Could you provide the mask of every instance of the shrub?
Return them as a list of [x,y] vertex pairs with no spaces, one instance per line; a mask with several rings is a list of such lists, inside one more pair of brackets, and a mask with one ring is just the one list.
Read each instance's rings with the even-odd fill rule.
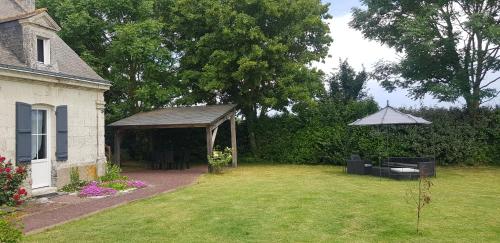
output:
[[[343,164],[346,158],[352,153],[358,153],[365,158],[377,161],[380,157],[393,156],[435,156],[440,165],[464,164],[468,165],[485,164],[500,164],[500,108],[482,108],[476,121],[472,122],[465,111],[457,108],[446,109],[434,108],[423,108],[416,110],[403,110],[409,113],[420,116],[433,122],[431,126],[367,127],[350,127],[346,125],[378,110],[376,104],[369,100],[344,104],[328,101],[322,101],[315,107],[306,107],[291,113],[259,118],[255,131],[258,148],[257,155],[262,160],[280,163],[313,164]],[[248,142],[240,138],[239,144],[240,153],[248,152]],[[239,133],[246,133],[245,123]],[[241,135],[244,139],[248,135]]]
[[1,211],[0,212],[0,242],[11,243],[20,242],[22,239],[22,232],[11,217]]
[[119,191],[125,190],[130,188],[128,185],[127,181],[113,181],[109,182],[105,182],[101,183],[101,187],[110,188]]
[[110,188],[106,188],[102,187],[96,182],[92,182],[82,188],[78,195],[81,197],[91,197],[104,196],[113,195],[117,193],[117,190]]
[[87,184],[87,182],[82,180],[80,180],[79,169],[76,167],[74,167],[70,169],[70,183],[64,186],[61,190],[61,191],[68,192],[74,192],[78,191]]
[[118,191],[122,191],[127,189],[134,188],[138,189],[142,188],[147,187],[147,184],[145,182],[138,180],[134,180],[130,181],[117,181],[105,182],[101,183],[102,188],[103,187],[110,188],[114,189]]
[[11,206],[17,206],[22,204],[27,194],[26,190],[20,186],[27,177],[26,169],[22,166],[14,167],[11,162],[5,162],[6,158],[0,156],[0,206],[4,205]]
[[105,182],[123,180],[127,180],[128,178],[124,176],[121,175],[122,170],[121,169],[119,166],[114,164],[110,162],[109,161],[106,165],[106,168],[105,175],[104,175],[100,177],[100,181]]
[[232,153],[230,148],[227,148],[222,151],[214,150],[212,154],[213,155],[208,156],[208,162],[211,168],[211,173],[221,173],[223,169],[232,159]]

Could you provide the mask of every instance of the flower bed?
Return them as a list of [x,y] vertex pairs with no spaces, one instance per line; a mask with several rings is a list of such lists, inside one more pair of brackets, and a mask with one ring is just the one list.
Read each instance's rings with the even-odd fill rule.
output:
[[128,192],[137,189],[147,187],[147,184],[141,181],[135,180],[130,181],[122,181],[98,182],[94,181],[83,187],[78,194],[81,197],[104,197],[114,195],[120,192]]
[[81,197],[97,197],[113,195],[117,193],[117,190],[110,188],[101,187],[97,182],[92,182],[87,185],[83,187],[79,193],[80,198]]
[[126,193],[136,189],[143,188],[147,186],[147,184],[141,181],[135,180],[128,180],[127,176],[122,176],[120,167],[111,163],[107,163],[106,167],[106,171],[105,175],[101,176],[98,181],[93,181],[89,183],[84,181],[80,180],[79,172],[78,168],[72,168],[70,175],[70,183],[62,188],[62,191],[70,193],[74,193],[80,197],[105,197],[117,194],[118,192],[122,193]]

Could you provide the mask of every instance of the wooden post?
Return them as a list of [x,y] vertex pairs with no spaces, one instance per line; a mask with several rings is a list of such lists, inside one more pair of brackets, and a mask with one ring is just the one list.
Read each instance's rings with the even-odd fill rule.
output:
[[237,167],[237,146],[236,129],[236,125],[235,114],[234,112],[231,116],[230,120],[231,130],[231,137],[232,155],[232,165],[233,167]]
[[[206,127],[206,134],[207,152],[207,160],[209,155],[210,156],[211,156],[213,151],[212,134],[212,129],[209,125],[209,127]],[[209,163],[208,168],[209,172],[213,171]]]
[[118,129],[115,131],[114,138],[114,161],[116,165],[121,166],[120,153],[121,148],[122,132],[122,131]]
[[211,155],[213,151],[213,142],[212,137],[213,139],[212,131],[211,127],[207,127],[206,129],[207,151],[207,155]]

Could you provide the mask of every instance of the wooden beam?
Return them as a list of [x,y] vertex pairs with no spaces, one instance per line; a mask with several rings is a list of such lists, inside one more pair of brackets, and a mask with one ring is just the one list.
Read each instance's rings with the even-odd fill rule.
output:
[[210,125],[215,128],[216,127],[220,126],[221,124],[230,119],[231,114],[235,113],[233,112],[235,111],[230,111],[232,112],[229,112],[225,114],[219,118],[214,122]]
[[237,167],[237,145],[236,128],[236,124],[235,113],[233,113],[230,118],[231,132],[231,138],[232,156],[232,165],[233,167]]
[[121,156],[120,158],[121,150],[121,145],[122,137],[123,135],[121,130],[120,129],[116,129],[115,131],[114,138],[114,163],[119,166],[121,166]]
[[[212,155],[213,150],[212,135],[212,129],[209,125],[209,127],[206,127],[206,134],[207,152],[207,158]],[[212,170],[210,165],[209,163],[208,168],[209,172],[213,171]]]
[[212,146],[214,146],[218,130],[218,127],[215,127],[215,129],[213,129],[212,138]]

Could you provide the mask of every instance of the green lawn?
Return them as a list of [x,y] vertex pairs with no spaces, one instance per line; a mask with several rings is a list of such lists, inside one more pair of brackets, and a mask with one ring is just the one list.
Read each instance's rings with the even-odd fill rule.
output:
[[87,218],[60,226],[45,232],[27,237],[27,241],[44,242],[238,242],[361,242],[388,241],[397,242],[418,241],[461,242],[500,241],[500,168],[440,168],[434,183],[431,205],[424,211],[421,236],[415,233],[415,210],[405,199],[405,191],[415,182],[384,180],[368,176],[350,176],[342,173],[341,167],[321,166],[266,165],[245,165],[221,175],[204,175],[196,185],[177,191],[109,210]]

